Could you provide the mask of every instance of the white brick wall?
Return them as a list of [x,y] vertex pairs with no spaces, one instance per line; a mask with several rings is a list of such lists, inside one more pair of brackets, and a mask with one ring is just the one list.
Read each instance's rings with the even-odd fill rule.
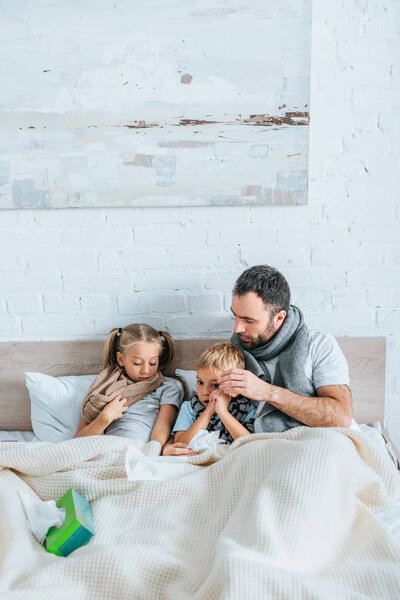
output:
[[338,2],[313,2],[313,46],[311,95],[310,194],[308,207],[224,207],[26,211],[0,211],[0,340],[103,338],[111,327],[141,321],[168,328],[175,337],[227,335],[231,327],[229,312],[231,288],[237,275],[249,265],[265,262],[282,269],[292,288],[294,301],[304,309],[310,325],[339,335],[387,337],[386,427],[400,448],[400,234],[400,5],[397,0],[342,0]]

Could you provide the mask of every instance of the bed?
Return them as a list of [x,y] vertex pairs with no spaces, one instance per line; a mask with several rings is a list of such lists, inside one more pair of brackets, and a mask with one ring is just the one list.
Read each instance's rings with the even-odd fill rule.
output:
[[[184,475],[167,481],[128,481],[124,461],[132,448],[147,460],[159,460],[159,445],[109,436],[73,439],[58,443],[18,441],[0,443],[0,588],[3,598],[71,598],[206,599],[281,598],[317,599],[400,598],[400,538],[396,519],[386,517],[400,514],[400,476],[384,445],[376,443],[359,430],[299,427],[284,433],[251,435],[184,460]],[[22,372],[41,371],[55,376],[97,373],[101,367],[102,341],[0,343],[0,430],[7,431],[31,432],[30,407]],[[95,525],[95,538],[66,558],[54,556],[39,545],[26,526],[26,518],[19,500],[19,492],[28,492],[46,500],[60,498],[71,486],[90,501]],[[378,338],[343,338],[338,340],[349,362],[354,402],[354,416],[359,423],[383,422],[385,340]],[[215,340],[178,340],[176,367],[191,370],[200,351]]]

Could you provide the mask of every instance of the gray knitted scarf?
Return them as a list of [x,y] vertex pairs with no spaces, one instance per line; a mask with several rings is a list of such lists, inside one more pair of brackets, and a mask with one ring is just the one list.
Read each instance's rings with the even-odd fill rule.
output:
[[[311,396],[315,393],[314,388],[306,376],[305,369],[305,364],[308,353],[308,329],[301,311],[296,306],[291,305],[282,326],[274,336],[265,344],[256,348],[246,349],[237,334],[233,334],[231,340],[243,353],[245,360],[245,368],[263,380],[276,386],[282,387],[300,395]],[[304,424],[287,415],[270,404],[265,402],[260,414],[255,421],[255,432],[280,432]],[[278,356],[274,377],[272,382],[268,369],[268,361]]]
[[[242,396],[238,396],[233,398],[228,406],[228,410],[232,416],[252,433],[254,432],[254,418],[246,421],[247,413],[251,406],[250,401]],[[232,443],[233,439],[227,428],[224,425],[217,414],[214,414],[209,423],[207,429],[209,432],[214,431],[219,431],[219,438],[228,443]],[[200,401],[196,393],[194,393],[190,400],[193,411],[197,420],[206,408]]]

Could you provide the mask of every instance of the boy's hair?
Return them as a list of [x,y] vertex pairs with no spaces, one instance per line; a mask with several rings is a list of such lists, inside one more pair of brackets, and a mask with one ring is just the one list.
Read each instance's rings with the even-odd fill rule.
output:
[[213,369],[217,371],[222,372],[235,368],[244,369],[245,364],[243,355],[239,348],[229,343],[216,343],[202,352],[197,361],[197,369]]

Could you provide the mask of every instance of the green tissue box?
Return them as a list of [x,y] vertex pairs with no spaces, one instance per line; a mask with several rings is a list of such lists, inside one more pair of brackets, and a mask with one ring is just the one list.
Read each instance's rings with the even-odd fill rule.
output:
[[64,507],[66,511],[64,522],[60,527],[50,527],[46,536],[46,547],[48,551],[59,556],[67,556],[77,548],[88,543],[94,534],[94,525],[89,502],[74,490],[71,487],[62,498],[56,503],[57,507]]

